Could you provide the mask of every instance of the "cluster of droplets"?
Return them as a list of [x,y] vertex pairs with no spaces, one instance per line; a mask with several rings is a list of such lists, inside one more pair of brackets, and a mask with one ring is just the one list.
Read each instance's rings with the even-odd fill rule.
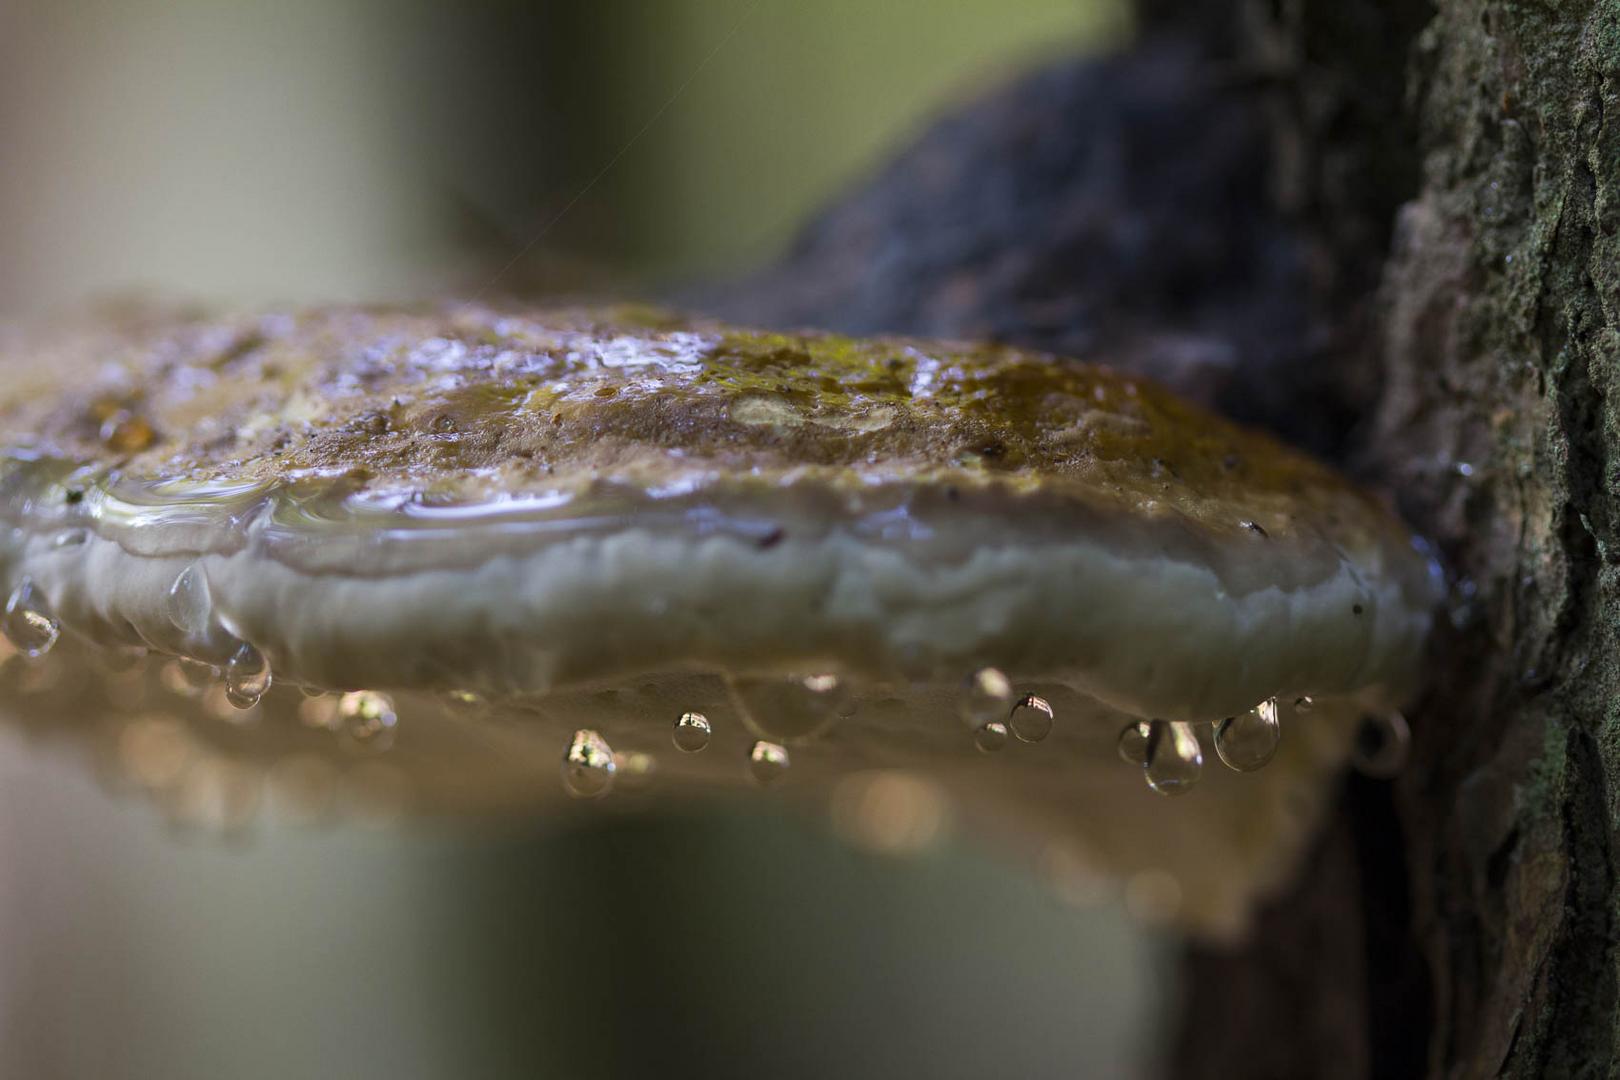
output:
[[[1118,737],[1117,748],[1121,759],[1142,769],[1149,788],[1162,795],[1178,795],[1189,791],[1201,778],[1204,761],[1203,748],[1193,723],[1183,721],[1140,720],[1127,724]],[[1251,773],[1269,764],[1279,746],[1281,729],[1278,702],[1272,698],[1243,713],[1217,721],[1212,726],[1212,743],[1221,762],[1235,771]]]
[[[1177,721],[1139,720],[1126,725],[1118,735],[1117,750],[1123,760],[1142,769],[1149,787],[1160,794],[1173,795],[1189,791],[1202,774],[1203,748],[1193,723]],[[1245,712],[1211,724],[1211,740],[1220,762],[1237,772],[1253,772],[1271,762],[1280,744],[1282,704],[1274,697]],[[1375,778],[1392,778],[1404,764],[1411,736],[1404,717],[1396,711],[1366,717],[1358,729],[1351,762],[1360,772]],[[1294,714],[1309,713],[1315,704],[1309,696],[1298,696],[1289,703]]]
[[1202,774],[1203,756],[1201,745],[1192,723],[1176,721],[1143,720],[1130,723],[1121,731],[1118,741],[1118,753],[1123,760],[1142,769],[1150,789],[1165,796],[1185,793],[1196,784]]
[[960,699],[960,711],[962,718],[973,732],[975,744],[981,752],[992,753],[1001,750],[1011,738],[1027,743],[1038,743],[1050,735],[1054,722],[1054,710],[1046,699],[1030,693],[1018,698],[1008,677],[997,668],[987,667],[974,672],[968,679]]
[[[814,737],[856,711],[856,699],[843,679],[830,673],[786,679],[736,678],[729,683],[745,720],[759,737],[748,748],[747,773],[758,785],[770,785],[786,774],[792,759],[785,743]],[[1034,694],[1017,695],[1009,678],[997,668],[985,666],[968,677],[958,706],[980,752],[996,753],[1013,740],[1038,744],[1054,730],[1054,711],[1048,700]],[[1171,796],[1189,791],[1202,775],[1204,752],[1196,726],[1184,721],[1138,720],[1121,730],[1117,745],[1121,758],[1142,769],[1149,788]],[[160,679],[174,694],[193,698],[215,693],[236,710],[252,710],[270,689],[273,678],[268,658],[251,642],[239,641],[222,668],[182,655],[166,662]],[[1280,742],[1282,710],[1309,713],[1313,700],[1301,695],[1282,705],[1272,697],[1243,713],[1214,722],[1208,735],[1217,756],[1229,769],[1255,772],[1272,761]],[[651,777],[654,759],[645,753],[615,754],[598,731],[584,728],[574,733],[563,759],[564,787],[581,799],[604,796],[620,778],[628,788]],[[391,747],[399,720],[391,698],[379,691],[359,690],[336,695],[314,694],[306,706],[327,698],[321,725],[336,730],[350,748],[375,753]],[[62,628],[33,582],[26,575],[17,582],[0,617],[0,632],[24,657],[42,658],[57,641]],[[1367,717],[1357,734],[1351,759],[1359,770],[1373,777],[1391,777],[1404,765],[1411,734],[1399,712]],[[165,597],[168,620],[189,639],[206,639],[218,630],[208,578],[200,563],[190,564],[177,575]],[[682,754],[701,753],[712,741],[712,725],[701,712],[684,712],[675,719],[671,741]],[[476,695],[466,694],[467,704],[480,703]]]

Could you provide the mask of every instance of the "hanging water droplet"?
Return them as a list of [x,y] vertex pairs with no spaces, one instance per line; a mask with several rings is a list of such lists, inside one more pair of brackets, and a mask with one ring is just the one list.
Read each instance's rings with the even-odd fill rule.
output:
[[1185,793],[1196,783],[1201,774],[1203,758],[1200,744],[1191,724],[1186,722],[1153,720],[1151,724],[1147,742],[1145,773],[1149,787],[1161,795],[1176,795]]
[[675,722],[672,740],[677,749],[686,753],[695,753],[704,749],[709,743],[712,734],[710,722],[702,713],[687,712],[680,715]]
[[1295,713],[1302,714],[1311,712],[1314,707],[1314,701],[1310,696],[1302,695],[1297,697],[1292,701],[1292,706]]
[[787,749],[779,744],[766,741],[757,741],[751,748],[749,758],[749,772],[755,782],[761,785],[767,785],[775,782],[786,772],[790,764],[790,757]]
[[248,709],[257,704],[270,687],[272,680],[272,674],[268,662],[261,652],[251,644],[244,642],[231,657],[225,668],[225,695],[230,704],[239,709]]
[[1008,715],[1013,696],[1012,686],[1006,675],[997,668],[987,667],[974,672],[968,679],[960,703],[961,716],[976,733],[993,721],[1000,721]]
[[397,717],[391,697],[379,692],[362,690],[346,693],[339,697],[337,715],[341,731],[354,747],[374,752],[384,751],[392,745],[397,727]]
[[1352,749],[1352,764],[1362,774],[1375,779],[1390,779],[1401,773],[1408,755],[1411,737],[1408,723],[1401,713],[1392,711],[1388,713],[1364,717],[1357,730]]
[[1001,750],[1007,743],[1009,736],[1006,724],[998,720],[994,720],[983,725],[975,733],[975,745],[980,752],[991,753]]
[[88,539],[88,531],[83,528],[76,527],[64,530],[53,539],[53,546],[59,549],[76,547],[84,545]]
[[1035,695],[1027,695],[1014,706],[1010,714],[1008,724],[1014,736],[1025,743],[1038,743],[1047,737],[1053,726],[1054,715],[1052,707],[1045,699]]
[[1275,754],[1280,738],[1280,729],[1277,701],[1273,698],[1242,714],[1218,721],[1214,726],[1213,740],[1218,755],[1223,763],[1236,771],[1245,772],[1255,771],[1267,764]]
[[212,614],[211,592],[206,573],[199,563],[192,563],[179,573],[170,588],[167,600],[167,614],[172,624],[183,633],[190,635],[202,635],[207,632]]
[[57,619],[48,613],[43,597],[39,595],[29,577],[23,577],[10,595],[0,627],[8,641],[20,652],[30,658],[38,658],[50,651],[57,641],[60,633],[60,625]]
[[1148,745],[1151,728],[1150,721],[1140,720],[1126,725],[1120,732],[1117,744],[1117,751],[1122,760],[1138,767],[1144,767],[1148,759]]
[[785,678],[736,677],[730,682],[745,721],[756,734],[781,742],[811,738],[823,733],[840,718],[853,712],[852,699],[842,681],[835,675],[823,674]]
[[570,795],[581,798],[594,798],[605,794],[612,785],[617,769],[614,754],[605,739],[596,730],[580,729],[574,733],[563,761],[563,779],[565,788]]

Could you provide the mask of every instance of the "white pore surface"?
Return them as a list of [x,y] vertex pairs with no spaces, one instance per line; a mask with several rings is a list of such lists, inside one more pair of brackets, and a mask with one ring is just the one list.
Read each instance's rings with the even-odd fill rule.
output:
[[[98,536],[76,546],[54,546],[49,536],[12,534],[11,573],[30,576],[68,630],[108,643],[141,643],[219,663],[241,638],[263,651],[280,678],[328,687],[453,688],[537,694],[647,673],[693,670],[761,674],[832,670],[858,681],[954,681],[985,665],[999,666],[1017,678],[1059,680],[1122,712],[1145,717],[1205,720],[1241,711],[1276,693],[1387,701],[1410,684],[1429,623],[1428,609],[1413,606],[1394,580],[1348,561],[1310,585],[1228,594],[1213,571],[1154,552],[1122,553],[1088,541],[980,548],[959,562],[929,562],[894,546],[840,534],[764,547],[732,536],[669,535],[627,528],[619,532],[548,540],[527,554],[502,553],[480,561],[461,548],[452,568],[369,576],[363,557],[347,572],[309,572],[272,557],[254,540],[230,555],[139,557]],[[194,562],[205,571],[214,606],[215,629],[189,639],[171,620],[167,593],[178,574]]]

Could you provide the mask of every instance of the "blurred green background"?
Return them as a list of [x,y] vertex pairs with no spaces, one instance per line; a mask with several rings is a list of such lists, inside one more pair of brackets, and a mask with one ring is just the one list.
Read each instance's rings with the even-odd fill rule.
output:
[[[246,846],[172,835],[151,809],[101,793],[68,749],[28,746],[0,736],[0,1075],[36,1077],[931,1076],[1130,1076],[1149,1066],[1164,1013],[1160,950],[1111,903],[1083,913],[1061,903],[1034,876],[960,845],[902,860],[851,851],[821,822],[752,806],[646,820],[613,815],[567,831],[523,822],[300,829],[264,821]],[[1108,46],[1127,32],[1119,8],[1093,0],[606,0],[519,4],[480,0],[3,0],[0,20],[0,313],[35,316],[127,291],[248,303],[394,297],[485,288],[506,265],[500,287],[628,290],[745,270],[778,253],[817,204],[861,175],[947,104],[1040,59]]]

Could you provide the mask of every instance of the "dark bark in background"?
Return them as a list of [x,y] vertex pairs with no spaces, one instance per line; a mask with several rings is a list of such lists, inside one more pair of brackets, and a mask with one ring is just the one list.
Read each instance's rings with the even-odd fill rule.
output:
[[1300,883],[1262,912],[1259,936],[1242,951],[1190,950],[1181,1036],[1168,1065],[1183,1076],[1611,1075],[1618,1012],[1615,854],[1620,775],[1620,515],[1610,494],[1620,478],[1620,426],[1610,393],[1620,362],[1620,4],[1606,0],[1300,0],[1198,4],[1141,0],[1142,43],[1125,56],[1052,68],[944,121],[864,188],[822,216],[782,267],[715,304],[740,317],[844,329],[986,336],[1132,365],[1347,464],[1383,488],[1438,546],[1457,582],[1434,643],[1433,682],[1413,712],[1413,760],[1395,786],[1353,778]]

